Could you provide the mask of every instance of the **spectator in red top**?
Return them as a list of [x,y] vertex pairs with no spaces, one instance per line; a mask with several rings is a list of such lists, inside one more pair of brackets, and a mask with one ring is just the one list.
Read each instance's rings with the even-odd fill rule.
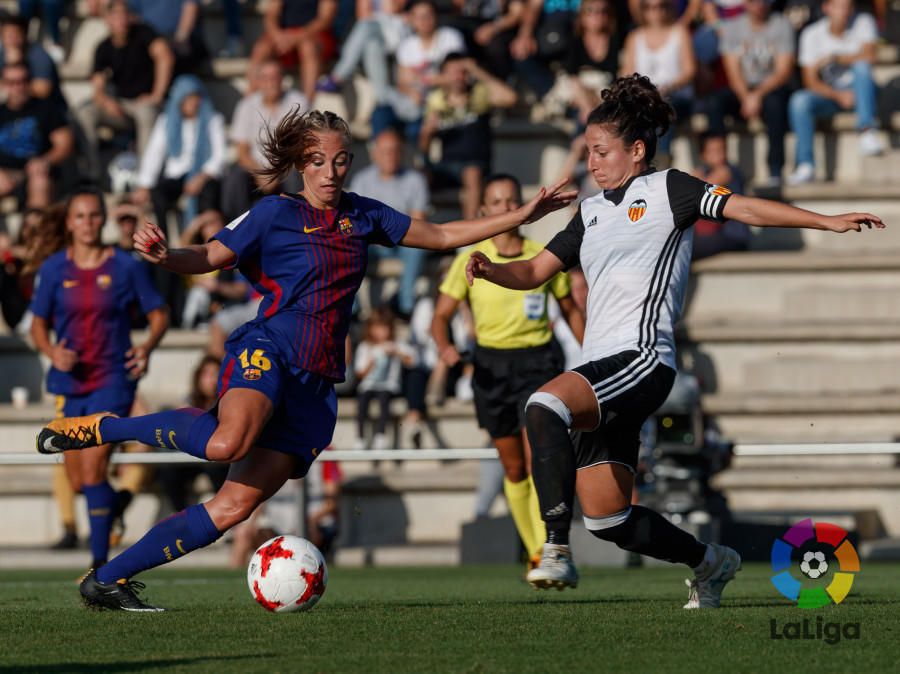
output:
[[270,57],[279,57],[287,68],[300,63],[301,90],[310,102],[314,99],[317,79],[324,70],[324,64],[333,59],[337,51],[337,45],[333,32],[333,26],[338,10],[338,0],[270,0],[264,18],[265,31],[256,43],[251,54],[251,69]]

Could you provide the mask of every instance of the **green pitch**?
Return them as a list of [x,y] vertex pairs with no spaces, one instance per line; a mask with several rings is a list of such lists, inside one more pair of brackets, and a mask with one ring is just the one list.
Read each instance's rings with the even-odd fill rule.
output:
[[[390,672],[630,672],[782,672],[847,673],[895,671],[900,655],[900,576],[897,565],[865,564],[845,603],[817,610],[796,609],[773,590],[766,565],[747,565],[726,591],[723,610],[684,612],[680,607],[686,598],[685,571],[674,567],[631,570],[584,570],[580,588],[574,591],[536,593],[520,581],[521,569],[512,567],[333,570],[324,600],[309,613],[278,615],[267,613],[252,601],[241,572],[166,570],[145,574],[147,599],[171,609],[164,615],[137,615],[88,612],[79,605],[73,572],[0,571],[0,672],[142,672]],[[822,623],[858,624],[859,637],[830,645],[819,639],[772,639],[771,619],[780,635],[785,624],[809,621],[809,633],[815,634],[818,617]]]

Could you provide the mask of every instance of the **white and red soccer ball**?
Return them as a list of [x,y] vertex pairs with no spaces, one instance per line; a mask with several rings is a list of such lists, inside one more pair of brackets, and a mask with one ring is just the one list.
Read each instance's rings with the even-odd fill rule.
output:
[[267,610],[278,613],[309,610],[319,601],[325,591],[328,580],[326,564],[321,552],[308,540],[293,535],[282,535],[271,539],[257,549],[250,560],[247,577],[249,589],[255,600]]

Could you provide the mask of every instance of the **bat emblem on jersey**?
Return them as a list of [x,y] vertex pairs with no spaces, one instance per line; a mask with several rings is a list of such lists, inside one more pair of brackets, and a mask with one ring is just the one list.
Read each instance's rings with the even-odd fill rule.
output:
[[345,216],[339,220],[339,230],[342,235],[347,236],[351,235],[353,230],[353,226],[349,218]]
[[706,191],[710,194],[720,196],[731,194],[731,190],[726,187],[718,185],[713,185],[711,184],[706,186]]
[[643,199],[637,199],[630,204],[628,208],[628,217],[632,222],[636,222],[642,218],[647,209],[647,202]]

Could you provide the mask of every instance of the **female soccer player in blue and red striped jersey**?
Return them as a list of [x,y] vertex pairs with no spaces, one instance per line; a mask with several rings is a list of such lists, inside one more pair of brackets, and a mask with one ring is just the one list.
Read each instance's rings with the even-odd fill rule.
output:
[[218,404],[213,410],[183,409],[130,419],[102,415],[53,421],[38,435],[38,451],[50,453],[128,439],[179,450],[201,458],[232,463],[227,481],[210,502],[191,507],[153,527],[143,539],[85,579],[80,590],[88,605],[135,611],[159,610],[138,599],[132,578],[136,573],[166,563],[217,540],[225,531],[246,518],[290,478],[303,476],[318,453],[330,444],[336,420],[336,400],[333,384],[344,377],[344,347],[354,296],[365,274],[369,244],[400,245],[443,250],[465,246],[534,220],[573,201],[575,192],[561,192],[563,183],[541,191],[525,205],[509,213],[437,225],[399,213],[376,200],[342,191],[352,160],[349,128],[341,118],[329,112],[295,110],[271,133],[264,146],[274,180],[298,169],[305,185],[300,193],[266,197],[205,244],[170,250],[159,227],[147,225],[135,234],[136,247],[148,260],[177,273],[198,274],[236,265],[263,296],[257,317],[230,335],[221,372]]
[[[168,326],[168,313],[145,268],[124,251],[102,244],[101,231],[107,217],[102,195],[94,190],[80,189],[67,199],[63,214],[68,243],[65,249],[49,257],[40,268],[36,290],[30,307],[33,314],[31,333],[36,348],[51,361],[46,390],[57,395],[57,410],[60,417],[78,416],[106,411],[125,416],[132,408],[138,379],[146,372],[149,355],[163,336]],[[106,443],[77,455],[65,454],[67,473],[75,491],[81,490],[86,497],[90,526],[90,544],[94,569],[106,563],[117,498],[107,479],[108,460],[113,445]],[[136,305],[146,315],[150,328],[147,340],[137,347],[131,344],[131,309]],[[56,334],[55,344],[50,341],[51,328]]]

